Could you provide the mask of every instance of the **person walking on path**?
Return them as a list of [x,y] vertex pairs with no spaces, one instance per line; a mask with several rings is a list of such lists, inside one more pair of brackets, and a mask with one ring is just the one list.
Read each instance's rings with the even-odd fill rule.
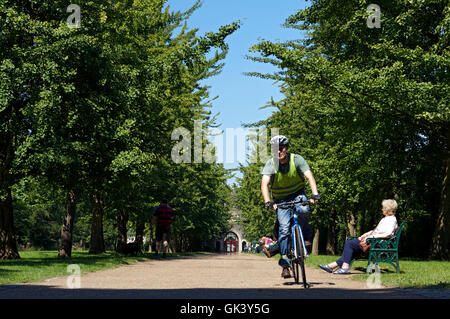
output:
[[[379,223],[376,228],[362,235],[356,239],[352,239],[347,241],[344,246],[344,250],[341,258],[336,261],[326,265],[319,265],[320,268],[328,272],[336,274],[347,274],[350,269],[350,265],[353,255],[362,251],[360,246],[360,242],[364,241],[368,238],[390,238],[394,233],[398,226],[395,214],[398,206],[396,201],[392,199],[387,199],[382,201],[382,212],[384,216]],[[340,267],[340,269],[334,271],[335,267]]]
[[163,199],[158,207],[154,211],[150,225],[150,234],[152,234],[153,226],[155,223],[156,225],[155,237],[156,241],[156,249],[155,254],[159,253],[161,246],[161,241],[163,245],[163,253],[162,257],[165,258],[167,249],[170,239],[170,226],[174,218],[174,212],[172,208],[168,205],[168,201],[165,199]]
[[[311,189],[313,195],[309,201],[312,206],[320,199],[315,180],[309,166],[301,155],[288,153],[289,145],[289,141],[284,135],[278,135],[273,137],[270,141],[273,157],[268,160],[263,168],[262,175],[261,190],[264,201],[267,208],[276,210],[279,227],[278,243],[279,243],[281,256],[279,264],[283,269],[281,275],[285,278],[291,278],[289,269],[290,265],[287,255],[289,245],[290,213],[290,209],[277,209],[277,204],[293,200],[297,200],[308,201],[304,190],[306,178]],[[305,246],[311,246],[311,242],[313,233],[308,221],[309,211],[309,206],[305,206],[298,204],[295,207],[305,240]],[[271,197],[269,191],[269,185],[271,185],[272,198],[274,202],[271,201]]]

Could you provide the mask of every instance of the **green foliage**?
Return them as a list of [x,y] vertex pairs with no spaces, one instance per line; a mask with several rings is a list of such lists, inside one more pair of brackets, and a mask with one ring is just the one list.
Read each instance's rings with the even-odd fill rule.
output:
[[46,185],[44,181],[33,178],[28,178],[23,180],[13,188],[13,193],[17,199],[14,206],[15,210],[15,221],[17,241],[23,248],[38,247],[45,249],[55,249],[59,238],[62,217],[65,209],[62,205],[64,196],[53,191]]
[[254,163],[245,166],[241,165],[240,170],[242,177],[237,179],[238,185],[235,186],[234,203],[241,212],[241,223],[248,240],[252,241],[257,240],[264,236],[274,237],[272,235],[276,219],[276,215],[274,211],[269,211],[264,204],[260,189],[261,177],[261,166]]
[[[374,227],[381,217],[380,210],[381,200],[394,197],[399,203],[398,218],[402,221],[407,221],[410,228],[421,232],[420,243],[406,231],[407,245],[403,248],[411,255],[428,256],[439,206],[440,191],[443,184],[443,165],[449,146],[447,137],[450,115],[448,66],[450,57],[448,33],[450,11],[446,1],[423,2],[419,1],[405,5],[404,1],[383,1],[379,4],[382,11],[381,29],[369,29],[366,24],[368,3],[357,1],[318,1],[312,1],[311,6],[292,15],[286,21],[285,26],[307,31],[305,40],[280,43],[264,41],[252,46],[250,59],[275,65],[279,71],[274,74],[249,73],[249,75],[279,81],[285,99],[268,104],[277,110],[262,124],[269,128],[279,128],[280,133],[289,136],[292,142],[290,148],[292,152],[301,154],[308,161],[317,181],[322,200],[312,216],[312,225],[325,229],[332,228],[331,236],[338,238],[337,246],[341,248],[348,233],[348,226],[355,217],[357,232],[363,232]],[[258,177],[248,173],[247,178],[255,178],[249,185],[256,184]],[[441,205],[447,200],[444,194]]]
[[[194,120],[201,120],[205,131],[212,125],[217,125],[209,109],[208,88],[200,85],[200,81],[219,73],[227,50],[226,38],[240,27],[238,22],[220,27],[218,31],[199,36],[196,29],[188,30],[187,19],[200,4],[196,4],[187,12],[171,12],[165,0],[111,1],[99,0],[77,2],[81,9],[81,28],[70,29],[66,24],[68,14],[64,11],[70,3],[66,1],[41,2],[0,0],[1,45],[0,58],[0,113],[2,120],[0,129],[13,137],[13,162],[6,170],[11,172],[10,185],[14,185],[15,209],[20,211],[16,226],[21,241],[40,246],[40,241],[33,238],[33,231],[51,241],[55,242],[56,220],[60,223],[65,194],[72,190],[77,200],[78,215],[75,219],[74,241],[89,241],[94,196],[103,200],[105,223],[105,240],[111,245],[118,212],[127,210],[132,227],[149,220],[152,211],[162,197],[168,198],[179,216],[175,226],[176,233],[186,236],[190,241],[208,239],[219,235],[227,226],[227,203],[230,190],[226,185],[227,171],[219,164],[174,164],[171,159],[171,133],[175,128],[184,127],[192,131]],[[32,220],[48,218],[49,230],[31,225]],[[28,178],[32,181],[32,186],[21,185]],[[48,187],[49,193],[39,193],[43,187]]]

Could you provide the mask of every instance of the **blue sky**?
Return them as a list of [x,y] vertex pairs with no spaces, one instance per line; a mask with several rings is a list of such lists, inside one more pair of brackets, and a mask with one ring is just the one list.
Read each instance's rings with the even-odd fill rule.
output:
[[[187,23],[189,28],[199,28],[198,34],[202,35],[207,32],[218,30],[220,26],[241,20],[241,28],[226,39],[229,46],[229,52],[222,72],[218,75],[209,79],[205,83],[210,87],[210,97],[219,96],[213,103],[213,114],[220,112],[218,119],[222,129],[231,128],[237,129],[244,123],[250,123],[265,119],[271,114],[272,110],[268,108],[262,110],[258,109],[272,99],[279,100],[282,96],[276,83],[272,81],[246,76],[244,72],[256,72],[270,73],[275,70],[271,65],[253,62],[244,56],[250,54],[249,48],[261,40],[282,41],[302,38],[300,31],[281,27],[286,18],[308,5],[307,1],[299,0],[284,0],[280,1],[268,0],[203,0],[200,8],[195,11]],[[187,10],[197,1],[193,0],[169,0],[168,4],[172,10]],[[226,168],[238,167],[237,155],[234,163],[224,163]]]

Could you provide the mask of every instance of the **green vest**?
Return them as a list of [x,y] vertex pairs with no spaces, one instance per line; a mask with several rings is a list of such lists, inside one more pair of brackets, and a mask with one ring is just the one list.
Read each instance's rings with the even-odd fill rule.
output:
[[284,174],[277,170],[274,160],[272,159],[273,165],[275,169],[274,179],[272,186],[272,195],[275,200],[283,199],[303,189],[305,183],[303,178],[299,176],[295,164],[294,158],[294,154],[290,154],[290,164],[289,171]]

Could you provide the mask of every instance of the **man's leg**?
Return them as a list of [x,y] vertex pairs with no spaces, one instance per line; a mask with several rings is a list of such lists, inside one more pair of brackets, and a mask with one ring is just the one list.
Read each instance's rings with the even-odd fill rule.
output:
[[168,245],[166,232],[163,232],[162,237],[162,241],[161,241],[163,246],[162,249],[163,254],[162,257],[164,258],[166,257],[166,253],[167,247]]
[[289,242],[290,220],[290,213],[289,209],[277,209],[277,216],[279,224],[279,229],[278,240],[280,251],[281,256],[279,261],[279,265],[284,268],[288,268],[290,266],[289,261],[287,256],[289,249]]
[[[309,219],[309,215],[310,209],[309,205],[303,205],[297,204],[296,206],[296,210],[298,218],[297,218],[299,223],[302,230],[302,234],[305,242],[305,246],[310,246],[311,244],[313,235],[313,231],[308,221]],[[296,197],[296,201],[297,200],[307,201],[308,199],[305,194],[302,193]]]
[[155,250],[155,254],[157,255],[159,253],[160,249],[160,242],[161,244],[160,240],[156,239]]
[[160,252],[162,236],[160,227],[157,226],[156,230],[155,231],[155,242],[156,240],[155,247],[155,255],[158,255],[159,251]]

